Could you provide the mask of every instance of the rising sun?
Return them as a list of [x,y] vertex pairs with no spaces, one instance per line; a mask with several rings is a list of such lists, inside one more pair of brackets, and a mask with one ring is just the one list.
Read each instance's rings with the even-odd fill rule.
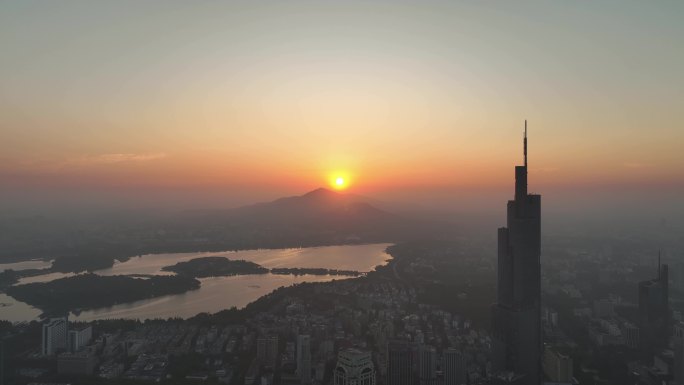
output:
[[348,178],[342,175],[335,175],[330,178],[330,183],[332,187],[338,190],[342,190],[347,188],[349,183],[348,182]]

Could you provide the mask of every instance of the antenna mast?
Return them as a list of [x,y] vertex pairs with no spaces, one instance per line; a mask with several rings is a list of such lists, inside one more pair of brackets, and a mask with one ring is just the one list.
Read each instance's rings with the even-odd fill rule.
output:
[[524,139],[524,165],[527,169],[527,120],[525,120]]

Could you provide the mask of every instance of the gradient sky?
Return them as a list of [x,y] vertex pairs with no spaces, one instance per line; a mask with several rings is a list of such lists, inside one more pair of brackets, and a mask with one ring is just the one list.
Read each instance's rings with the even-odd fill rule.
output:
[[529,119],[531,187],[544,194],[558,190],[656,192],[676,195],[684,190],[684,1],[614,1],[446,2],[314,1],[310,2],[32,1],[0,2],[0,186],[4,208],[31,197],[36,201],[72,196],[137,199],[153,202],[193,199],[228,205],[299,193],[327,184],[331,172],[348,173],[352,191],[382,197],[421,196],[437,200],[456,191],[512,191],[513,166],[520,163],[523,119]]

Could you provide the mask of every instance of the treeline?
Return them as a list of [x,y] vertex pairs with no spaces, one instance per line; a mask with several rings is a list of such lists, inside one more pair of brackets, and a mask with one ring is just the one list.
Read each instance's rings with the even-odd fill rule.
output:
[[331,275],[352,276],[356,277],[364,274],[358,271],[350,270],[343,270],[320,268],[273,268],[269,271],[274,274],[285,275]]
[[70,311],[104,307],[156,297],[173,294],[179,294],[200,288],[200,282],[192,277],[182,276],[155,276],[145,279],[140,279],[124,276],[100,276],[93,274],[85,274],[42,283],[33,283],[8,287],[6,293],[18,300],[38,308],[49,314],[63,314]]
[[255,274],[265,274],[269,273],[281,275],[324,275],[359,276],[364,273],[352,270],[343,270],[320,268],[273,268],[269,269],[253,262],[242,260],[231,260],[225,257],[214,257],[202,257],[178,263],[174,265],[164,267],[162,270],[175,272],[180,275],[185,275],[197,278],[240,275]]
[[267,274],[269,270],[253,262],[242,260],[233,260],[223,257],[202,257],[186,261],[162,268],[165,271],[171,271],[181,275],[185,275],[198,278],[207,277],[225,276],[254,274]]

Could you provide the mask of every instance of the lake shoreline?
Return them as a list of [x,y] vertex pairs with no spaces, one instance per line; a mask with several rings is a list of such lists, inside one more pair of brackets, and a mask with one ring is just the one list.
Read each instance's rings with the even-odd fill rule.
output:
[[[101,319],[124,319],[189,318],[201,313],[213,313],[233,307],[242,308],[277,289],[308,282],[312,283],[354,278],[356,277],[340,274],[347,271],[363,272],[358,276],[365,276],[365,272],[374,270],[378,266],[385,265],[392,257],[386,251],[390,243],[376,244],[319,246],[309,248],[257,249],[242,251],[232,251],[189,253],[150,254],[115,264],[112,268],[94,272],[102,276],[123,275],[145,279],[157,275],[162,275],[170,273],[161,271],[162,267],[208,255],[247,259],[263,264],[268,270],[267,274],[200,278],[201,284],[199,289],[191,292],[157,297],[149,300],[135,301],[74,312],[73,319],[87,321]],[[41,318],[38,309],[30,310],[26,304],[14,302],[16,306],[7,306],[2,310],[16,309],[16,314],[0,318],[17,322]],[[338,275],[326,273],[333,271],[339,271]],[[0,298],[0,302],[9,302],[3,298]],[[317,271],[318,275],[309,274]]]

